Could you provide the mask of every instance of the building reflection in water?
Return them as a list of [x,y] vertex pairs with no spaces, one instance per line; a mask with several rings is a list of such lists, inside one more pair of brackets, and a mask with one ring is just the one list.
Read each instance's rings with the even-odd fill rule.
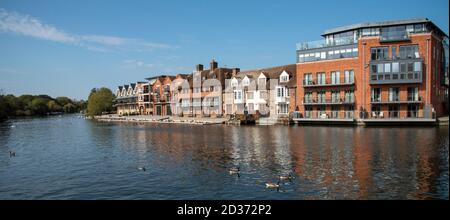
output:
[[[392,199],[429,198],[431,193],[439,194],[448,189],[448,174],[441,174],[439,164],[448,164],[448,152],[448,138],[438,138],[444,136],[438,128],[388,128],[328,127],[274,126],[270,127],[258,126],[201,126],[150,124],[128,124],[116,126],[113,131],[106,135],[118,142],[123,143],[121,147],[139,158],[137,163],[149,162],[155,166],[197,177],[190,180],[203,185],[214,185],[217,189],[229,187],[223,180],[227,175],[228,167],[239,166],[249,176],[260,184],[267,180],[274,180],[278,175],[288,173],[295,170],[298,185],[292,189],[292,193],[298,193],[300,199]],[[436,188],[437,182],[444,181],[447,177],[447,187]],[[435,139],[426,138],[435,135]],[[447,154],[442,154],[443,149]],[[203,177],[210,174],[209,178]]]

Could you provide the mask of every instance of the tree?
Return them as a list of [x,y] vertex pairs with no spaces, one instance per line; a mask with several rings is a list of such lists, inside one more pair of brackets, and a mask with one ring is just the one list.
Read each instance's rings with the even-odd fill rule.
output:
[[49,109],[47,105],[47,101],[46,99],[41,97],[37,97],[32,100],[29,106],[31,111],[34,113],[32,114],[42,115],[47,114]]
[[76,111],[76,107],[75,105],[71,103],[67,103],[67,104],[63,106],[63,111],[66,113],[72,113]]
[[87,112],[88,115],[92,116],[97,115],[101,115],[103,111],[104,112],[109,112],[113,110],[113,106],[112,106],[114,98],[114,95],[110,89],[106,88],[102,87],[104,88],[96,89],[92,89],[88,99]]
[[8,114],[8,106],[7,106],[8,104],[5,99],[3,95],[0,95],[0,120],[7,118]]
[[59,105],[64,106],[67,104],[72,103],[73,105],[73,101],[67,97],[58,97],[55,99],[56,101]]
[[50,100],[47,104],[48,108],[50,112],[61,112],[62,110],[61,104],[60,106],[55,100]]

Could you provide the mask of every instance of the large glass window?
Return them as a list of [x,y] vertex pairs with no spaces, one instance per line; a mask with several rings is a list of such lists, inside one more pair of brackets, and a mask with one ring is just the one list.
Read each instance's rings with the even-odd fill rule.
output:
[[381,100],[381,89],[379,88],[372,88],[371,95],[371,101],[374,102],[380,102]]
[[409,38],[408,37],[406,33],[406,27],[404,26],[392,26],[390,27],[385,27],[381,28],[381,40],[384,41],[405,40]]
[[325,93],[326,95],[325,91],[321,91],[317,93],[317,102],[320,103],[325,103]]
[[322,85],[326,84],[325,73],[317,73],[317,83],[318,85]]
[[340,91],[332,91],[331,94],[332,98],[332,102],[335,103],[341,102],[340,101]]
[[397,73],[399,72],[399,63],[397,62],[393,62],[392,65],[392,72]]
[[346,70],[345,73],[345,82],[346,84],[353,83],[354,83],[354,71],[352,70]]
[[408,87],[408,97],[407,95],[408,101],[419,101],[418,92],[418,87]]
[[312,92],[306,92],[304,98],[304,103],[311,103],[312,101]]
[[312,74],[310,73],[305,73],[304,76],[304,85],[312,85],[313,83],[312,78]]
[[371,48],[371,60],[385,60],[389,58],[389,47],[379,47],[375,48]]
[[422,66],[421,68],[422,65],[421,64],[423,63],[419,62],[414,62],[414,72],[418,72],[422,71]]
[[406,59],[419,58],[418,46],[416,45],[404,45],[399,47],[400,49],[400,58],[402,59]]
[[389,91],[389,101],[393,102],[394,101],[399,101],[399,88],[397,87],[393,88],[390,88]]
[[334,71],[332,72],[331,73],[331,80],[332,82],[330,83],[335,84],[340,84],[340,72],[338,71]]
[[349,103],[353,103],[354,101],[354,91],[352,90],[347,90],[349,91],[345,91],[345,102]]

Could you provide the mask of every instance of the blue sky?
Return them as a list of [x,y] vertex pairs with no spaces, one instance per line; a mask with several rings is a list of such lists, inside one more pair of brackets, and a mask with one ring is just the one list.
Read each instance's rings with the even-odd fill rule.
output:
[[190,73],[196,64],[201,63],[207,66],[211,59],[215,58],[221,66],[249,69],[295,63],[295,43],[321,39],[320,34],[326,29],[362,22],[425,17],[430,19],[448,34],[449,27],[448,0],[416,1],[417,0],[387,1],[382,0],[374,1],[297,1],[215,0],[182,1],[168,0],[153,1],[85,0],[0,0],[0,91],[4,94],[48,94],[52,96],[67,96],[78,99],[86,99],[91,88],[105,86],[115,90],[117,85],[142,80],[146,77],[159,74]]

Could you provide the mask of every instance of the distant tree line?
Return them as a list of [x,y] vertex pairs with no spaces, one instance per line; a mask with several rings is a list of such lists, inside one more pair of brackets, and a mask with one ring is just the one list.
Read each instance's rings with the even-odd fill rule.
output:
[[16,97],[13,95],[0,95],[0,119],[4,119],[9,117],[22,116],[35,116],[46,115],[54,113],[73,113],[82,111],[86,109],[87,105],[86,101],[80,100],[73,100],[67,97],[61,97],[53,98],[47,95],[23,95]]

